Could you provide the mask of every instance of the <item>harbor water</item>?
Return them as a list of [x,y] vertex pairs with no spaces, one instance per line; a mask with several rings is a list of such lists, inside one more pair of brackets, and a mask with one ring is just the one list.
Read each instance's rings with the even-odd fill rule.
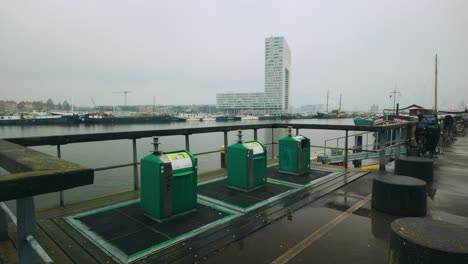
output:
[[[96,133],[101,133],[166,129],[231,125],[271,123],[271,121],[248,120],[244,121],[217,122],[213,121],[197,121],[180,123],[128,125],[88,125],[66,126],[16,126],[0,127],[0,138],[26,137]],[[61,146],[62,158],[69,161],[91,168],[123,164],[132,162],[132,140],[114,140],[108,141],[70,144]],[[133,190],[133,171],[132,167],[121,168],[96,172],[94,184],[65,191],[65,203],[71,203],[78,202],[101,196]],[[207,133],[190,135],[190,152],[195,153],[217,150],[224,144],[223,133]],[[299,132],[311,139],[311,144],[323,146],[326,139],[345,136],[345,131],[308,130],[304,129]],[[199,155],[199,173],[220,168],[220,152],[206,155]],[[161,150],[178,150],[185,149],[185,141],[184,136],[169,136],[160,138]],[[287,135],[287,129],[259,129],[258,134],[258,140],[268,144]],[[313,124],[330,124],[353,125],[353,119],[305,119],[301,120],[275,121],[277,122]],[[59,196],[57,192],[36,197],[36,208],[43,208],[55,207],[59,205]],[[152,149],[151,138],[137,139],[138,160],[149,154]],[[31,148],[52,155],[57,155],[57,146],[40,146]],[[253,140],[253,130],[243,131],[244,140]],[[231,131],[228,135],[229,144],[235,143],[237,131]],[[322,153],[323,149],[312,148],[312,156]],[[331,141],[329,147],[336,147],[336,141]],[[338,145],[343,146],[345,140],[341,140]],[[275,153],[278,153],[278,146],[274,145]],[[354,142],[350,139],[349,146],[353,146]],[[268,151],[271,156],[271,146],[268,146]]]

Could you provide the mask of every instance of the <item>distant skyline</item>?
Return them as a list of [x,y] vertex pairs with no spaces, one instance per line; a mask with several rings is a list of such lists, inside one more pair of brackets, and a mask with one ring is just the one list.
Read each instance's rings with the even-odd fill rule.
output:
[[76,2],[44,0],[40,1],[5,1],[0,8],[0,100],[31,101],[36,100],[73,101],[78,105],[92,105],[92,97],[97,105],[123,105],[123,95],[113,93],[128,89],[128,104],[152,105],[154,95],[157,105],[216,104],[216,93],[231,92],[263,92],[264,83],[264,39],[272,35],[285,36],[293,53],[291,72],[291,106],[325,104],[327,89],[330,89],[330,108],[338,106],[339,94],[343,95],[343,110],[369,109],[372,104],[378,104],[380,109],[392,107],[393,101],[389,96],[395,85],[402,95],[396,99],[402,106],[414,103],[429,108],[433,107],[434,56],[437,51],[439,58],[439,109],[468,100],[468,1],[370,1],[237,1],[233,2],[215,1],[97,1],[85,0]]

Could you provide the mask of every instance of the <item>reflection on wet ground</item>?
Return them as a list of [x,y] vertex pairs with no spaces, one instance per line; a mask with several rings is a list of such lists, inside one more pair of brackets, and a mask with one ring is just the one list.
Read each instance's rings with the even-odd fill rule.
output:
[[[283,218],[245,237],[206,257],[202,262],[211,263],[221,262],[226,263],[269,263],[275,260],[307,237],[334,220],[355,204],[360,201],[372,191],[372,184],[373,174],[369,174],[335,191],[328,194]],[[303,250],[288,262],[293,263],[387,263],[388,243],[390,232],[390,223],[398,217],[388,215],[371,209],[371,203],[367,202]],[[428,186],[428,213],[427,217],[463,225],[468,227],[468,161],[468,137],[460,137],[453,145],[445,149],[435,160],[434,183]],[[392,166],[390,165],[387,173],[392,173]]]

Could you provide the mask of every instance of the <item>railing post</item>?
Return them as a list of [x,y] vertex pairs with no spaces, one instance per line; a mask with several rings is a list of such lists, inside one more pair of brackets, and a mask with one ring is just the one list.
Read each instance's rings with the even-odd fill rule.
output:
[[390,143],[389,144],[390,146],[393,145],[393,130],[395,129],[390,129]]
[[21,198],[16,200],[17,208],[17,241],[18,245],[17,250],[17,258],[19,264],[24,264],[35,263],[39,262],[36,254],[34,250],[28,242],[27,243],[26,237],[29,235],[36,237],[36,221],[34,203],[34,197],[27,197],[25,198]]
[[185,136],[185,147],[186,151],[190,152],[190,147],[189,136],[187,133]]
[[369,132],[367,132],[366,135],[366,144],[365,149],[368,150],[369,150],[368,141],[369,136]]
[[258,139],[258,129],[254,129],[254,140],[257,141]]
[[7,218],[6,214],[3,209],[0,208],[0,241],[4,241],[8,240],[8,225]]
[[[362,152],[362,144],[363,138],[362,134],[361,134],[354,137],[355,141],[355,150],[353,150],[353,153],[358,153]],[[357,159],[353,161],[354,167],[361,167],[362,165],[362,160],[359,160]]]
[[411,152],[412,148],[411,133],[411,126],[405,126],[404,131],[404,139],[403,139],[405,142],[406,154],[408,155],[412,155]]
[[139,185],[139,180],[137,158],[137,149],[136,138],[132,139],[133,155],[133,167],[134,185],[134,190],[138,190],[140,189]]
[[[64,199],[64,192],[62,189],[59,193],[59,205],[60,207],[64,207],[65,206]],[[59,143],[57,146],[57,157],[60,158],[61,158],[61,146]]]
[[227,160],[227,156],[228,140],[228,131],[224,131],[224,153],[225,169],[226,167],[226,170],[229,165],[227,161],[229,160]]
[[401,150],[400,148],[401,136],[401,127],[395,130],[395,143],[396,145],[394,149],[395,151],[395,158],[399,158]]
[[386,131],[382,130],[378,132],[379,145],[380,153],[380,157],[379,168],[381,171],[385,171],[386,162],[385,151],[385,132]]
[[274,152],[275,154],[274,147],[274,128],[271,128],[271,133],[272,139],[271,146],[272,158],[274,158]]
[[[339,138],[337,138],[336,141],[336,145],[335,154],[339,154],[338,155],[340,154],[339,145]],[[332,151],[333,153],[333,148]]]
[[344,156],[345,154],[344,159],[344,166],[346,170],[348,167],[348,130],[345,130],[345,147],[344,152],[345,150]]

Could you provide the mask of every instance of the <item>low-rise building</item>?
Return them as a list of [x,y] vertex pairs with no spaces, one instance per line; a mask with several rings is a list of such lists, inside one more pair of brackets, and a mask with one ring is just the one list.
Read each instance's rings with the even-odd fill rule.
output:
[[3,114],[13,114],[17,112],[17,105],[15,101],[10,101],[12,100],[7,101],[1,100],[0,103],[0,113]]

